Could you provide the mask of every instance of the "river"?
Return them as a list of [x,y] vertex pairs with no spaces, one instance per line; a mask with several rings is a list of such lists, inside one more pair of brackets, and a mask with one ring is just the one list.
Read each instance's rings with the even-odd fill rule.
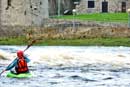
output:
[[[122,47],[124,46],[117,47],[113,47],[93,46],[32,46],[32,47],[28,49],[25,53],[31,60],[29,64],[30,71],[33,73],[33,77],[31,78],[18,79],[16,78],[7,78],[5,72],[0,78],[0,87],[51,87],[130,87],[130,47]],[[3,59],[0,59],[0,71],[2,71],[16,56],[16,51],[20,49],[21,50],[23,50],[27,47],[23,46],[2,46],[1,44],[0,49],[0,57],[3,57]]]

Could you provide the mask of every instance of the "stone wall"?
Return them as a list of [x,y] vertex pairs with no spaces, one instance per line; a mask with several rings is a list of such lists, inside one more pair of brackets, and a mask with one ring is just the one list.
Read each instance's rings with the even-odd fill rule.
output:
[[48,14],[48,0],[0,0],[1,2],[1,11],[2,9],[1,14],[1,22],[2,26],[28,26],[32,25],[34,26],[38,26],[42,24],[44,20],[44,18],[48,18],[49,14],[48,16],[49,12]]
[[1,4],[1,0],[0,1],[0,30],[1,28],[1,7],[2,9]]
[[[29,37],[37,38],[41,37],[39,38],[50,39],[78,39],[82,38],[80,39],[87,38],[101,38],[116,37],[120,38],[125,37],[130,37],[130,29],[122,27],[117,27],[119,28],[113,27],[81,27],[77,29],[73,29],[72,27],[68,27],[62,30],[60,29],[61,30],[54,28],[39,29],[41,30],[39,31],[36,29],[31,30],[36,33],[34,33],[26,36]],[[42,33],[37,33],[40,32]]]
[[59,29],[60,27],[61,30],[68,27],[72,27],[75,26],[76,28],[85,27],[114,27],[118,28],[121,27],[128,28],[128,24],[127,23],[117,22],[109,22],[103,21],[105,22],[101,21],[103,22],[97,21],[88,21],[76,20],[76,18],[73,22],[73,20],[61,19],[50,19],[46,20],[43,26],[44,27],[50,27],[54,28],[55,27]]
[[[102,12],[102,2],[104,2],[104,0],[99,0],[94,0],[95,2],[95,7],[93,8],[88,8],[88,0],[81,0],[80,4],[76,6],[77,11],[79,14],[88,13],[98,13]],[[126,11],[129,7],[130,9],[130,0],[105,0],[106,1],[108,2],[108,12],[113,12],[111,13],[116,12],[121,12],[122,10],[122,2],[126,2]]]
[[50,21],[49,19],[47,23],[46,21],[46,27],[40,29],[41,35],[37,35],[38,33],[37,29],[34,29],[34,32],[37,32],[33,35],[36,36],[41,36],[42,38],[53,39],[59,38],[62,39],[72,39],[85,38],[89,38],[106,37],[130,37],[130,29],[127,28],[127,24],[119,23],[106,22],[102,22],[86,21],[85,22],[83,21],[75,20],[75,28],[73,25],[73,21],[69,20],[64,20],[58,19],[60,20],[54,19],[50,19]]
[[103,37],[130,37],[130,29],[127,28],[127,24],[119,23],[115,23],[109,22],[111,23],[101,22],[87,21],[83,21],[75,20],[74,24],[72,20],[71,20],[51,19],[48,20],[47,19],[45,25],[38,27],[26,27],[28,28],[17,26],[12,27],[8,26],[4,27],[4,29],[0,29],[0,37],[11,37],[26,36],[30,35],[36,37],[40,37],[50,39],[50,38],[57,39],[55,38],[65,39],[82,38],[86,38]]

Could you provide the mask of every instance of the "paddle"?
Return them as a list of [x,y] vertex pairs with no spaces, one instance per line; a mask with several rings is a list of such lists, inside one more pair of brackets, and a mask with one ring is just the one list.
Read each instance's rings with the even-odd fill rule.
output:
[[28,44],[28,45],[24,51],[24,52],[29,48],[35,43],[36,43],[36,40],[32,40],[30,44]]
[[3,70],[0,74],[0,77],[5,71],[7,70]]
[[[36,43],[37,40],[32,40],[30,44],[28,44],[25,50],[24,51],[24,52],[30,48],[34,43]],[[0,77],[5,71],[7,70],[3,70],[0,74]],[[10,65],[9,63],[8,67]]]

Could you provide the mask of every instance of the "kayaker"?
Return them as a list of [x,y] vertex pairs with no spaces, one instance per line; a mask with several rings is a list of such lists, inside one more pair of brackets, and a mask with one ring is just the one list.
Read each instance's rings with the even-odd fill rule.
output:
[[[9,70],[13,73],[19,74],[22,73],[28,73],[29,71],[27,63],[30,62],[30,59],[25,56],[24,57],[24,52],[20,50],[18,51],[17,52],[17,58],[13,60],[13,62],[7,67],[5,71],[8,71]],[[12,71],[13,67],[15,70]]]

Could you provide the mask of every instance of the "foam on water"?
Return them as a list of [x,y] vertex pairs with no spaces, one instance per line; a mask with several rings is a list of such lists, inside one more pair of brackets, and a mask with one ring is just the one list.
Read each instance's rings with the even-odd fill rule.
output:
[[36,48],[36,47],[31,49],[26,52],[30,54],[30,58],[31,58],[35,61],[39,62],[43,62],[45,64],[54,66],[55,65],[72,66],[84,66],[88,64],[95,64],[99,63],[104,64],[111,64],[125,66],[130,64],[130,55],[129,51],[130,51],[128,47],[40,47]]
[[[125,66],[129,66],[130,64],[130,52],[129,47],[102,47],[94,46],[96,47],[91,46],[89,47],[85,46],[81,47],[65,46],[33,46],[25,52],[32,61],[36,63],[42,63],[46,65],[57,66],[57,65],[68,66],[84,66],[88,64],[98,64],[96,63],[107,64],[105,63],[109,64]],[[12,57],[16,56],[14,50],[16,51],[20,49],[22,50],[25,49],[25,46],[0,46],[0,54],[5,57],[11,59],[9,58],[14,58]],[[9,50],[4,50],[7,49]]]

